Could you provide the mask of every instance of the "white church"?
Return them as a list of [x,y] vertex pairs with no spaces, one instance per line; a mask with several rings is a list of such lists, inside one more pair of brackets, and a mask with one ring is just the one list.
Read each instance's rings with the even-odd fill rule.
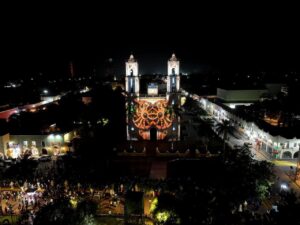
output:
[[153,82],[147,83],[147,90],[143,92],[141,89],[141,81],[143,78],[139,73],[139,68],[137,60],[131,54],[126,64],[125,87],[127,98],[126,106],[127,112],[127,140],[150,140],[154,141],[158,140],[175,141],[180,141],[180,117],[175,113],[177,109],[181,107],[180,100],[181,100],[180,89],[180,62],[176,57],[174,53],[167,63],[167,73],[166,80],[163,81],[166,88],[160,88],[157,82]]

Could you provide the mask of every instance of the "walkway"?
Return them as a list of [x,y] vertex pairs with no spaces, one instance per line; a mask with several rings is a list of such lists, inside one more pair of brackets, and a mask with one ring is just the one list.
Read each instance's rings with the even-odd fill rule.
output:
[[[291,166],[296,167],[296,163],[294,163],[290,161],[278,160],[274,160],[269,156],[267,152],[255,148],[256,144],[255,140],[249,139],[246,135],[242,133],[238,130],[236,128],[236,132],[238,132],[238,136],[240,137],[234,137],[233,135],[229,134],[228,135],[228,141],[225,142],[232,148],[235,148],[241,146],[242,146],[246,143],[250,143],[250,145],[249,146],[254,159],[260,161],[265,160],[274,163],[274,173],[279,179],[276,181],[275,186],[279,191],[281,188],[281,184],[287,184],[289,188],[290,188],[294,191],[300,196],[300,186],[297,185],[287,174],[286,166],[290,167]],[[217,122],[221,123],[223,121],[219,121],[217,117],[213,116],[213,117]],[[195,100],[199,102],[200,102],[200,98],[199,98]],[[215,127],[211,128],[216,132]]]

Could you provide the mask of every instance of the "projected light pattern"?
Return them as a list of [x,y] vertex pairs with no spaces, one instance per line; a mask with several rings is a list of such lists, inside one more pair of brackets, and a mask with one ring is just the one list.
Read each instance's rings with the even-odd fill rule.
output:
[[[151,139],[150,134],[150,132],[146,130],[140,130],[138,131],[139,135],[144,139],[142,140],[149,140]],[[157,140],[162,140],[166,137],[168,133],[167,130],[162,130],[164,131],[158,131],[157,134]]]
[[137,100],[136,103],[136,107],[135,114],[133,118],[134,123],[137,128],[145,130],[150,128],[153,127],[158,128],[156,129],[161,130],[169,128],[172,124],[172,113],[168,110],[167,105],[168,105],[166,100],[158,100],[154,102],[147,101],[143,100]]

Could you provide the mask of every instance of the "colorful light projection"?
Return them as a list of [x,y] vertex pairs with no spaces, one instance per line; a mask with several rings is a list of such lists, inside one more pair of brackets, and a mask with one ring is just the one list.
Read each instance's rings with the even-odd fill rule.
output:
[[143,130],[147,130],[153,127],[157,128],[159,130],[163,130],[169,128],[172,124],[173,115],[172,111],[168,108],[168,104],[166,100],[149,101],[143,100],[136,100],[136,106],[135,113],[133,117],[133,121],[136,127]]
[[[142,140],[149,140],[151,139],[150,135],[150,131],[146,130],[147,131],[143,130],[140,130],[138,131],[139,135],[144,139]],[[157,140],[162,140],[166,137],[168,133],[167,130],[162,130],[164,131],[157,131]]]

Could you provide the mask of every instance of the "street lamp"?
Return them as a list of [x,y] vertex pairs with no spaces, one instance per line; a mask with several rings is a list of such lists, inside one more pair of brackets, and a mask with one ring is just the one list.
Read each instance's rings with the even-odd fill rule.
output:
[[287,191],[288,189],[288,188],[287,184],[283,183],[280,185],[280,190],[282,190]]
[[48,90],[46,89],[44,89],[43,92],[44,94],[48,94]]

